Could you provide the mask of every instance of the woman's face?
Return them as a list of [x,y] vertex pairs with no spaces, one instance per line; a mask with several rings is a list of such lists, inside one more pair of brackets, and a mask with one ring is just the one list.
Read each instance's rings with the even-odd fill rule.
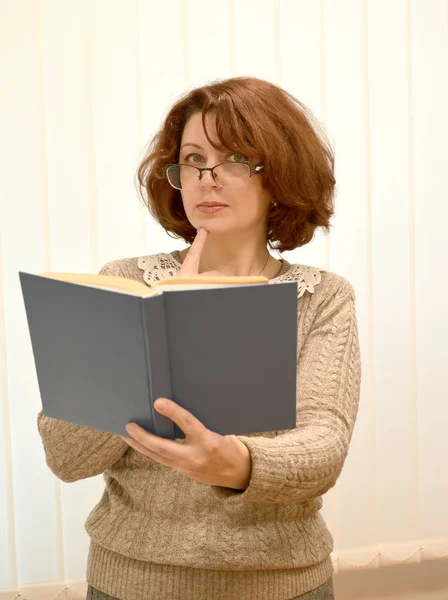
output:
[[[267,218],[272,198],[270,194],[263,186],[263,175],[253,175],[242,188],[235,188],[221,187],[215,182],[210,172],[205,172],[196,188],[192,190],[181,190],[184,209],[191,224],[197,229],[202,225],[211,233],[240,232],[259,228],[265,231]],[[248,157],[228,151],[218,151],[208,141],[202,125],[202,114],[198,112],[193,114],[186,124],[182,135],[180,148],[179,163],[192,165],[198,167],[212,167],[224,162],[239,162],[243,160],[248,160],[256,164],[258,161],[256,157]],[[211,139],[218,145],[219,139],[216,134],[215,119],[212,114],[208,113],[206,119],[207,130]],[[214,213],[202,212],[197,206],[204,202],[211,202],[222,203],[225,207]]]

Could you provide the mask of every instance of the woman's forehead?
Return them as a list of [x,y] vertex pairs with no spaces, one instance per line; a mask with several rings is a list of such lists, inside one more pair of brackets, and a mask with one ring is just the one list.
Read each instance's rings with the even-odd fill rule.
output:
[[[202,112],[197,112],[192,115],[185,124],[181,139],[181,146],[190,143],[198,144],[205,148],[213,148],[208,140],[203,127],[202,118]],[[208,137],[218,146],[222,145],[216,131],[216,118],[214,114],[206,113],[205,121]]]

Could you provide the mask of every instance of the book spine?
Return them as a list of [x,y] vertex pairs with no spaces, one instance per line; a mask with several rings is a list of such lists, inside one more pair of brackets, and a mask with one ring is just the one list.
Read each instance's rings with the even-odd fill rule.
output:
[[145,346],[149,396],[149,404],[152,426],[152,432],[156,435],[170,439],[175,439],[174,422],[156,411],[154,407],[154,402],[157,398],[164,397],[170,399],[172,398],[170,369],[163,294],[141,298],[142,328]]

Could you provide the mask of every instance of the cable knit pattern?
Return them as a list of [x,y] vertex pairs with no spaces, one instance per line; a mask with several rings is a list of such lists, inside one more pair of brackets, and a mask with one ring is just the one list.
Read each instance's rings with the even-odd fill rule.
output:
[[[332,538],[319,512],[323,494],[334,485],[342,469],[352,435],[358,407],[361,374],[354,292],[350,283],[338,275],[311,267],[290,264],[283,259],[283,268],[270,284],[295,280],[298,286],[297,419],[295,429],[237,436],[251,451],[252,471],[249,487],[243,491],[201,484],[134,451],[118,437],[49,418],[40,413],[38,422],[49,466],[57,476],[68,482],[105,472],[106,487],[103,496],[88,518],[86,528],[92,540],[88,563],[87,580],[95,588],[121,600],[211,600],[284,600],[302,595],[319,587],[331,577],[333,570],[330,554],[333,548]],[[127,277],[150,283],[175,275],[181,267],[177,252],[111,261],[100,272]]]

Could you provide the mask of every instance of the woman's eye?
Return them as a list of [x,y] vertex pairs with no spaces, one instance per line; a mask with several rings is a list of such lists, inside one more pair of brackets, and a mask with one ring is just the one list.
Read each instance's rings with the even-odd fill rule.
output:
[[203,158],[200,154],[195,153],[197,154],[190,154],[187,156],[185,160],[188,161],[192,158],[192,162],[200,162],[204,159]]
[[231,162],[243,162],[248,160],[247,157],[244,156],[240,154],[233,154],[228,158],[232,158],[232,156],[234,160]]

